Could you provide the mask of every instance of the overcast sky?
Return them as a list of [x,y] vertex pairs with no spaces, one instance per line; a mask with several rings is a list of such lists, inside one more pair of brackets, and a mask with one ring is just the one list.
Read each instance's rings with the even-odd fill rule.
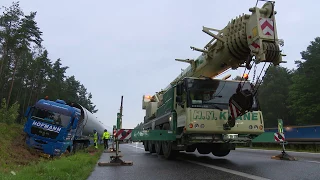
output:
[[[186,68],[188,64],[174,61],[175,58],[195,58],[201,54],[188,48],[192,46],[202,48],[212,38],[202,32],[202,26],[221,29],[227,25],[228,21],[243,13],[249,13],[248,8],[255,6],[256,0],[231,0],[227,1],[215,0],[164,0],[158,1],[146,0],[134,1],[130,0],[124,1],[80,1],[70,0],[66,1],[58,0],[53,1],[33,0],[21,0],[20,5],[24,12],[37,11],[36,20],[43,33],[44,45],[49,52],[49,58],[53,61],[58,58],[62,58],[62,65],[71,67],[66,71],[68,76],[74,75],[93,95],[93,101],[99,110],[96,117],[109,126],[116,124],[116,114],[119,110],[121,94],[124,96],[123,123],[123,128],[133,128],[143,120],[145,112],[142,108],[142,95],[147,94],[153,94],[168,85],[180,72],[182,68]],[[294,61],[301,58],[300,54],[318,34],[320,28],[318,19],[319,2],[310,0],[304,1],[298,0],[282,1],[278,0],[275,7],[278,14],[276,18],[279,38],[284,40],[283,52],[287,55],[284,59],[289,63],[282,65],[291,69],[295,68]],[[242,74],[243,68],[228,72],[233,77]],[[8,7],[12,4],[12,0],[1,0],[0,5]],[[262,6],[264,2],[259,2],[258,6]]]

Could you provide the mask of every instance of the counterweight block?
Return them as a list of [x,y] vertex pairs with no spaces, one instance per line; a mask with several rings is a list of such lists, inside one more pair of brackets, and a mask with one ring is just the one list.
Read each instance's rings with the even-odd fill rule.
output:
[[270,157],[272,158],[270,159],[282,160],[295,161],[298,159],[296,158],[292,156],[291,156],[284,151],[282,151],[282,153],[278,155]]

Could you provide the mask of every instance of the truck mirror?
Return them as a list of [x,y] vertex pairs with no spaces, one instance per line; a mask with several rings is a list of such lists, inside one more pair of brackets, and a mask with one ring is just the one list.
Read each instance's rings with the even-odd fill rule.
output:
[[176,92],[178,96],[181,96],[183,92],[183,88],[182,84],[178,84],[176,87]]
[[71,124],[72,128],[72,129],[76,129],[77,128],[78,122],[79,119],[75,118],[74,118],[72,122],[74,122]]
[[181,103],[182,101],[182,97],[180,96],[176,96],[176,101],[177,103]]
[[28,106],[26,111],[24,115],[24,117],[28,117],[28,116],[30,112],[31,108],[32,107]]

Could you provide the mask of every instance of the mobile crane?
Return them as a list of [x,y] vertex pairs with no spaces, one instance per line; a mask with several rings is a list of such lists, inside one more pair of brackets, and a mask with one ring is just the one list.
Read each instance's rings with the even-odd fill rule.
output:
[[285,63],[282,59],[282,54],[280,48],[283,44],[283,40],[278,39],[275,16],[274,2],[268,1],[261,8],[255,7],[250,8],[251,15],[244,14],[230,21],[226,27],[220,30],[204,27],[202,31],[214,38],[201,49],[193,47],[190,48],[203,53],[196,60],[184,59],[186,60],[177,59],[175,60],[190,63],[190,66],[186,69],[163,90],[152,96],[143,95],[142,109],[147,110],[144,119],[143,129],[135,129],[132,133],[132,141],[143,141],[145,151],[162,155],[167,159],[174,158],[178,151],[193,152],[197,149],[200,154],[212,154],[220,157],[228,155],[231,150],[235,150],[235,143],[247,143],[264,132],[263,116],[258,103],[257,94],[258,82],[254,85],[246,80],[249,76],[245,72],[244,81],[227,80],[230,75],[220,79],[212,79],[227,70],[242,67],[250,71],[253,66],[262,62],[277,66],[281,63]]

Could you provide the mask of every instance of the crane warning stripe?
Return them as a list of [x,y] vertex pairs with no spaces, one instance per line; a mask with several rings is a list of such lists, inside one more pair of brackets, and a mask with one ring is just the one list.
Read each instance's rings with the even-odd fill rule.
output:
[[116,136],[119,140],[130,139],[131,137],[131,135],[132,129],[120,129],[116,134]]
[[256,40],[249,45],[249,47],[251,50],[255,50],[260,48],[259,42],[260,44],[259,39],[258,39]]
[[254,42],[250,45],[253,46],[255,48],[260,48],[259,44],[258,44]]
[[228,110],[230,113],[231,117],[235,119],[236,118],[241,114],[240,110],[233,104],[233,101],[230,101],[229,104]]
[[274,33],[273,20],[270,19],[272,18],[259,18],[259,20],[260,26],[262,30],[264,35],[267,35],[272,36]]
[[274,138],[276,142],[284,142],[285,141],[285,137],[283,133],[274,133]]

